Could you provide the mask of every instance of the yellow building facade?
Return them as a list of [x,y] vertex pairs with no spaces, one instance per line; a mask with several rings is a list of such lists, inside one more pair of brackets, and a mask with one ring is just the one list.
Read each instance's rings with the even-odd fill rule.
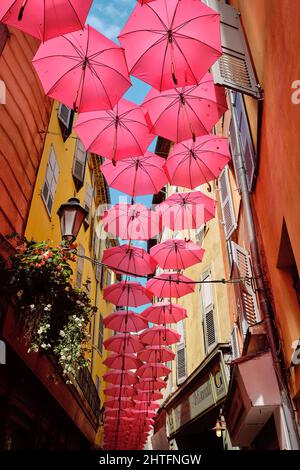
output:
[[[100,399],[100,408],[104,401],[102,377],[106,371],[103,361],[106,353],[103,347],[103,342],[109,334],[103,327],[103,320],[105,316],[112,312],[113,306],[103,300],[103,288],[114,282],[114,274],[97,263],[102,257],[103,250],[115,242],[106,238],[105,233],[102,229],[99,217],[103,206],[110,203],[109,193],[100,171],[101,160],[99,156],[87,153],[81,143],[72,130],[74,116],[72,111],[58,102],[54,102],[50,121],[48,129],[40,129],[46,136],[44,150],[38,172],[27,224],[25,235],[28,240],[42,241],[47,240],[52,246],[61,243],[61,235],[59,219],[57,212],[61,204],[67,202],[69,198],[74,197],[78,198],[81,204],[88,211],[88,215],[84,222],[76,239],[78,254],[94,260],[94,262],[78,257],[72,266],[73,272],[73,285],[79,288],[84,287],[87,280],[89,295],[93,306],[97,306],[97,311],[90,320],[89,331],[88,358],[90,362],[90,374]],[[96,439],[96,446],[101,447],[103,432],[100,413],[98,408],[99,428]],[[97,407],[98,401],[90,397],[90,401]]]

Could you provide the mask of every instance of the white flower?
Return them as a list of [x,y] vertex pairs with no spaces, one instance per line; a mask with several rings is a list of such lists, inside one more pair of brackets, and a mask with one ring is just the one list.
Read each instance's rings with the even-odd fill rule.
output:
[[47,304],[48,309],[50,310],[52,307],[52,305],[51,304]]
[[59,334],[61,337],[65,337],[65,332],[62,330],[60,330]]
[[36,307],[35,306],[34,304],[31,304],[30,307],[32,310]]
[[42,328],[38,328],[40,329],[36,332],[40,335],[43,333],[43,329]]
[[41,346],[43,349],[46,349],[47,347],[46,343],[42,343]]

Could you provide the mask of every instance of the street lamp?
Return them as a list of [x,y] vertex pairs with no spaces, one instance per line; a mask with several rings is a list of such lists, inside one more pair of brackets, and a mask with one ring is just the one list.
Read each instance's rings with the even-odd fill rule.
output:
[[88,211],[81,206],[80,202],[77,198],[73,197],[68,200],[68,201],[60,206],[57,213],[60,219],[60,223],[62,239],[69,243],[73,243],[77,236],[81,226],[84,220],[88,215]]
[[222,432],[226,430],[225,425],[224,427],[224,422],[218,419],[214,428],[211,429],[216,432],[216,436],[219,438],[222,437]]

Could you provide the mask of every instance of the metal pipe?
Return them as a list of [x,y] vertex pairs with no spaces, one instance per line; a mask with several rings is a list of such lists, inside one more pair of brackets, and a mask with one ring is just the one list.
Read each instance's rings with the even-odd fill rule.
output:
[[250,249],[253,269],[256,280],[259,303],[262,311],[271,353],[278,382],[281,392],[281,396],[283,404],[282,408],[285,415],[287,429],[289,434],[290,448],[297,451],[300,448],[299,443],[299,437],[295,420],[294,412],[281,365],[281,361],[277,352],[277,348],[271,312],[273,317],[272,307],[268,297],[263,273],[261,265],[258,245],[250,197],[247,181],[239,133],[239,129],[235,111],[234,110],[235,105],[234,92],[230,90],[229,97],[232,121],[234,125],[234,129],[236,136],[236,147],[237,153],[236,157],[238,177],[240,184],[240,189],[250,245]]

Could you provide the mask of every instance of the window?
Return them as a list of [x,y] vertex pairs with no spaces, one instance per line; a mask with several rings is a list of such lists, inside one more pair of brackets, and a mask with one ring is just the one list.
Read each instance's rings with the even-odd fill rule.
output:
[[86,151],[83,145],[79,139],[77,139],[75,148],[72,173],[74,178],[77,190],[79,190],[82,186],[84,181],[86,162]]
[[50,154],[46,170],[45,178],[42,190],[42,198],[44,202],[49,215],[51,216],[52,212],[54,199],[58,180],[59,173],[59,169],[55,153],[53,146],[51,146]]
[[86,182],[85,193],[84,203],[84,207],[88,212],[88,214],[85,220],[85,223],[89,225],[91,220],[91,214],[93,195],[93,190],[92,186],[87,183]]
[[98,344],[98,349],[100,353],[101,355],[103,351],[103,342],[104,330],[103,321],[103,317],[100,313],[99,325],[99,329]]
[[184,326],[184,322],[183,320],[177,323],[177,331],[180,335],[181,337],[179,343],[176,344],[176,373],[177,385],[180,385],[186,378],[187,373],[186,368],[186,360],[185,337]]
[[221,173],[218,179],[218,183],[220,198],[222,214],[222,218],[223,218],[222,222],[224,230],[226,240],[228,240],[236,228],[237,226],[232,196],[230,184],[229,180],[228,167],[225,167]]
[[0,55],[1,55],[3,51],[7,40],[9,36],[9,32],[7,27],[5,24],[1,23],[0,24]]
[[235,324],[232,331],[230,341],[231,342],[232,358],[233,360],[239,357],[240,355],[239,345],[238,336],[238,326]]
[[111,272],[108,268],[106,271],[106,287],[110,286],[111,284]]
[[241,150],[241,154],[246,172],[247,185],[249,191],[252,191],[256,176],[257,162],[252,140],[251,132],[245,107],[243,97],[241,93],[234,93],[234,101],[232,109],[235,114],[238,127],[238,132],[236,132],[232,118],[231,121],[229,131],[229,141],[238,189],[240,190],[241,186],[239,177],[238,166],[238,162],[237,139],[239,139]]
[[221,42],[223,55],[212,67],[212,71],[215,83],[238,91],[252,96],[256,98],[261,98],[261,90],[256,79],[243,30],[240,19],[240,14],[236,9],[229,5],[217,0],[203,0],[208,6],[215,10],[220,14]]
[[95,385],[98,395],[100,394],[100,379],[98,375],[96,375],[95,378]]
[[70,108],[61,103],[60,104],[58,110],[58,119],[63,139],[65,142],[70,135],[71,135],[74,116],[74,111]]
[[210,272],[207,272],[202,275],[201,280],[205,282],[201,284],[202,315],[202,321],[206,353],[209,353],[216,343],[216,334],[214,314],[214,306],[213,297],[212,284],[208,282],[211,280],[211,276]]
[[84,262],[84,258],[79,257],[85,255],[85,250],[83,246],[81,245],[79,245],[78,249],[78,253],[77,266],[75,280],[75,287],[80,288],[81,288],[83,278]]
[[[253,325],[260,321],[259,311],[255,292],[253,286],[253,279],[248,279],[244,281],[234,284],[237,298],[237,307],[241,329],[244,335],[246,335],[248,327]],[[234,267],[236,277],[246,278],[253,278],[250,256],[247,250],[233,242],[231,242]]]

